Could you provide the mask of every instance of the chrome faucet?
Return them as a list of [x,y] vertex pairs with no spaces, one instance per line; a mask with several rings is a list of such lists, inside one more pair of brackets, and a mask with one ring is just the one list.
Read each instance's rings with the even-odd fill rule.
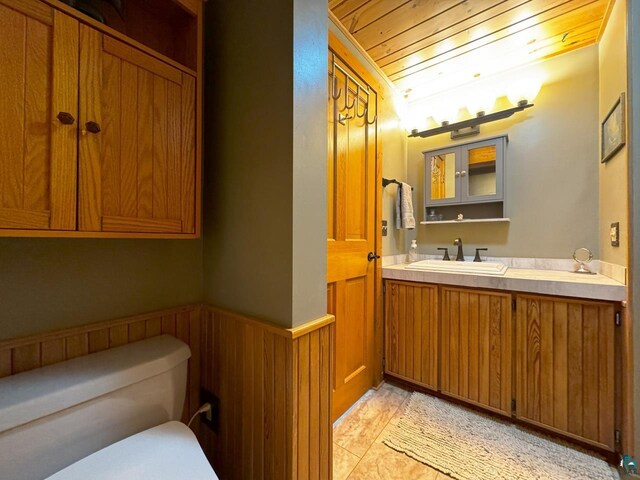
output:
[[463,243],[461,238],[456,238],[454,241],[454,246],[457,246],[458,248],[456,259],[456,261],[465,261],[463,251]]

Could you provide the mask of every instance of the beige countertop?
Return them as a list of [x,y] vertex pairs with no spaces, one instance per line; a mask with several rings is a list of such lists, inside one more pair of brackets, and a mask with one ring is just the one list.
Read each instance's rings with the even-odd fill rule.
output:
[[452,285],[454,286],[484,288],[509,291],[562,296],[599,300],[614,301],[621,301],[626,300],[627,294],[626,286],[602,274],[588,275],[577,274],[569,271],[513,268],[508,269],[504,276],[493,276],[477,274],[438,272],[434,272],[406,269],[406,263],[383,266],[383,278],[416,282]]

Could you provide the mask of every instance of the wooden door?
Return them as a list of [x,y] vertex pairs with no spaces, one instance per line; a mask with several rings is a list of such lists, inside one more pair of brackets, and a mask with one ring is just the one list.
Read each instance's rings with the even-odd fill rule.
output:
[[82,26],[80,36],[80,90],[81,120],[79,194],[79,229],[85,231],[148,233],[194,233],[196,168],[195,145],[195,106],[196,94],[194,77],[145,53],[86,26]]
[[438,389],[438,296],[438,287],[434,285],[387,281],[385,287],[385,373],[413,382],[434,390]]
[[[345,100],[344,95],[349,92],[347,105],[353,103],[358,87],[344,76],[343,72],[336,70],[338,89],[342,90],[338,99],[331,97],[332,86],[331,75],[329,80],[328,131],[329,144],[328,165],[328,266],[327,271],[328,293],[328,312],[336,317],[335,336],[335,369],[333,405],[333,419],[337,418],[370,388],[373,382],[374,345],[375,261],[368,261],[368,253],[376,251],[375,231],[376,145],[376,124],[367,125],[365,119],[343,109]],[[353,78],[363,85],[363,80],[348,66],[336,56],[335,60]],[[370,101],[375,105],[374,93],[372,89]],[[351,118],[344,119],[338,115],[344,115]],[[360,98],[359,103],[361,107],[364,99]],[[330,54],[330,65],[334,56]]]
[[511,416],[512,384],[512,318],[511,295],[501,293],[476,290],[442,287],[441,354],[441,391],[450,395],[506,415]]
[[36,0],[12,1],[0,0],[0,142],[0,229],[72,230],[76,228],[77,128],[78,106],[77,92],[78,44],[78,22]]
[[517,359],[516,414],[520,419],[546,427],[612,451],[615,447],[614,434],[615,403],[614,394],[614,304],[573,300],[564,298],[518,295],[517,300]]

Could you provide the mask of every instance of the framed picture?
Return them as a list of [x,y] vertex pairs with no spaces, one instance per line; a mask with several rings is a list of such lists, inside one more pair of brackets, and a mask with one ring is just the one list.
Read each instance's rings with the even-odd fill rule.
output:
[[604,163],[611,159],[626,143],[625,97],[625,93],[622,93],[602,123],[601,128],[601,162]]

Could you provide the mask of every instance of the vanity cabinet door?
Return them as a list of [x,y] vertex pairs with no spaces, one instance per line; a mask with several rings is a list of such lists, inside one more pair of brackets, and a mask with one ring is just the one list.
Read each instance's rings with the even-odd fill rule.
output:
[[444,393],[508,416],[512,413],[511,403],[512,397],[512,319],[511,294],[446,287],[442,287],[441,310],[441,339],[440,343],[441,363],[440,390]]
[[477,203],[503,200],[504,154],[504,143],[505,139],[501,138],[478,142],[461,147],[460,188],[461,198],[463,203]]
[[0,229],[25,230],[75,230],[76,224],[77,123],[78,111],[77,87],[78,51],[78,22],[37,0],[0,1],[0,139]]
[[195,232],[196,175],[195,124],[196,81],[192,76],[139,50],[83,25],[80,32],[80,115],[79,230],[86,231],[128,233],[191,234]]
[[438,389],[438,287],[434,285],[387,281],[385,296],[385,373],[407,380],[434,390]]
[[518,295],[517,300],[517,357],[516,414],[519,419],[554,430],[600,447],[613,451],[615,446],[614,437],[614,347],[615,309],[613,304],[527,295]]
[[425,206],[448,205],[459,203],[461,199],[460,180],[460,160],[461,152],[460,148],[454,148],[428,152],[425,153]]

